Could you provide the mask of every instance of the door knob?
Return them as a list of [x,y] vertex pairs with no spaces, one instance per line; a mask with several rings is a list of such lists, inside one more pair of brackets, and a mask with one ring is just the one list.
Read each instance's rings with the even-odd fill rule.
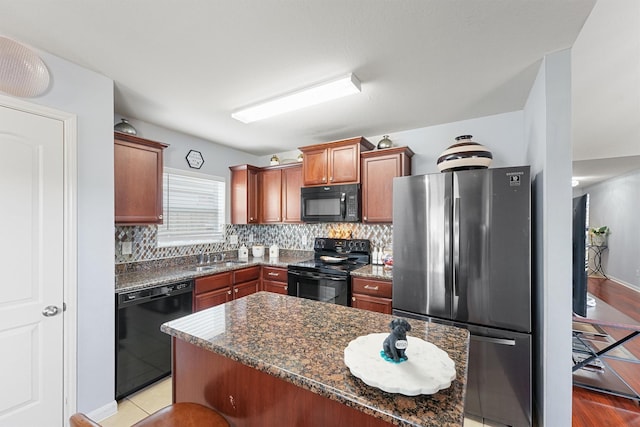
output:
[[60,311],[58,307],[53,305],[48,305],[50,306],[45,307],[42,312],[43,316],[47,317],[51,317],[57,315],[59,312]]

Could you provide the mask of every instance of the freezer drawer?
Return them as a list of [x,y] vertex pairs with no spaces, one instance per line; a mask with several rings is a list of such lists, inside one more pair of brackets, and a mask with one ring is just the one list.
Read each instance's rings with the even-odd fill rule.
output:
[[469,366],[465,412],[513,426],[531,426],[532,398],[532,381],[531,336],[527,334],[508,332],[487,328],[469,327],[471,338],[469,354]]

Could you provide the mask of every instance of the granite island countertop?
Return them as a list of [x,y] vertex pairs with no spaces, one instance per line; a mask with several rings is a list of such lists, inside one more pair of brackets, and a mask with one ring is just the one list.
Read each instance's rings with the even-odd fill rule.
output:
[[[355,338],[372,333],[387,332],[392,316],[348,307],[266,292],[258,293],[163,324],[162,331],[196,346],[216,353],[320,395],[339,402],[392,424],[404,426],[459,426],[463,425],[464,399],[467,377],[467,363],[469,339],[468,330],[411,319],[412,330],[409,335],[428,341],[446,352],[455,363],[456,377],[450,387],[431,395],[408,396],[384,392],[368,385],[352,375],[344,362],[344,349]],[[296,352],[280,352],[280,348],[296,348]],[[278,331],[288,331],[284,335]]]

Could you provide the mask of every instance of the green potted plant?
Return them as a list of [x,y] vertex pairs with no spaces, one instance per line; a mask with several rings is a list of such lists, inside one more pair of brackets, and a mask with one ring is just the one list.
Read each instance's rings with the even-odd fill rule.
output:
[[610,233],[608,226],[603,226],[599,227],[593,227],[589,229],[590,239],[591,237],[591,244],[595,246],[605,246],[606,244],[607,235]]

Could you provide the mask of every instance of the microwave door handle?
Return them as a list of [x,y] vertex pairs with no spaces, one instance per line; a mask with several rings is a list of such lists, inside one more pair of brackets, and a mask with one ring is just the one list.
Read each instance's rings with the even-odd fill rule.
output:
[[346,213],[346,193],[342,192],[341,195],[340,201],[341,211],[341,217],[344,221]]

